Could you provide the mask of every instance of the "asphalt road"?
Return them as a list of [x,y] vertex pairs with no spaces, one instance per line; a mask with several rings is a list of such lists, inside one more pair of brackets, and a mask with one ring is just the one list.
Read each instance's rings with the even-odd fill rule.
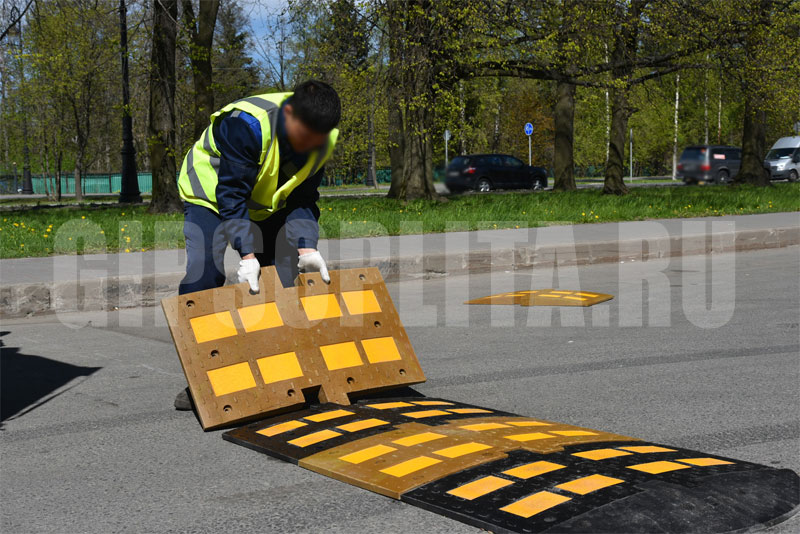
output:
[[[550,270],[455,277],[389,285],[429,381],[416,388],[423,393],[558,421],[591,427],[800,471],[800,252],[797,248],[679,259],[658,264],[605,264],[560,271],[557,286],[616,294],[615,300],[585,310],[562,312],[539,308],[464,306],[463,300],[509,290],[550,286]],[[2,430],[0,434],[1,532],[29,532],[427,532],[478,532],[464,525],[270,458],[222,440],[219,432],[203,433],[192,414],[172,410],[172,399],[185,382],[159,308],[3,321],[2,330]],[[799,532],[800,520],[797,516],[770,532]],[[701,296],[713,281],[710,305]],[[702,272],[711,264],[713,278]]]

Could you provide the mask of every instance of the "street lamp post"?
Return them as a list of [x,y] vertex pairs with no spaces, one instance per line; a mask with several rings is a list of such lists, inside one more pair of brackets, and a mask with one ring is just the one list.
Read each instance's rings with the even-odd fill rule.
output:
[[121,187],[119,199],[119,203],[137,203],[142,201],[141,194],[139,189],[132,130],[132,119],[129,108],[129,88],[126,11],[125,0],[120,0],[119,14],[120,18],[120,32],[121,40],[120,47],[122,70],[123,111],[122,120],[122,133],[123,145],[121,151]]

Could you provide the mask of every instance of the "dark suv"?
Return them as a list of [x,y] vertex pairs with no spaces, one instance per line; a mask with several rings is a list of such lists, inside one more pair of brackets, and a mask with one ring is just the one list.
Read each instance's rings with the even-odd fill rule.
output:
[[741,161],[741,148],[730,146],[698,145],[686,147],[681,155],[677,168],[677,177],[683,180],[687,184],[696,184],[700,182],[727,183],[739,172]]
[[496,189],[509,189],[518,188],[543,189],[547,187],[547,171],[543,168],[526,165],[521,161],[513,156],[500,154],[478,154],[480,155],[459,156],[453,159],[447,168],[445,180],[445,184],[450,192],[457,192],[471,190],[486,192]]

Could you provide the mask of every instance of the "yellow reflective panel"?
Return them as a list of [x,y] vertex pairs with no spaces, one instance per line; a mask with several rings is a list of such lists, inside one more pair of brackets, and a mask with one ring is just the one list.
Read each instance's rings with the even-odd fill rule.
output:
[[359,366],[363,364],[354,341],[335,344],[319,346],[327,367],[330,371]]
[[225,311],[198,317],[191,318],[190,322],[197,344],[214,340],[238,335],[230,312]]
[[679,459],[675,461],[690,464],[696,466],[705,466],[726,465],[733,464],[734,462],[713,458],[708,457],[706,458],[701,458]]
[[424,456],[420,456],[415,458],[408,460],[387,468],[380,470],[383,473],[396,477],[402,477],[412,473],[431,466],[441,462],[442,460],[432,458]]
[[505,435],[506,439],[509,439],[523,442],[544,439],[552,438],[556,437],[545,433],[527,433],[525,434],[521,434],[506,436]]
[[563,436],[567,436],[571,437],[576,436],[589,436],[598,435],[594,432],[592,432],[581,430],[553,430],[552,433],[557,434]]
[[547,423],[536,421],[507,421],[508,424],[515,426],[523,427],[536,426],[551,426],[551,423]]
[[385,409],[389,409],[403,407],[410,407],[414,405],[406,402],[399,401],[401,402],[390,402],[373,404],[369,404],[366,406],[373,408],[382,410]]
[[282,326],[283,322],[276,303],[270,301],[269,303],[259,304],[238,309],[238,313],[246,332],[250,332]]
[[220,396],[255,387],[256,383],[253,375],[247,362],[240,363],[216,369],[206,372],[215,395]]
[[325,440],[340,436],[340,433],[330,430],[323,430],[321,431],[310,434],[288,441],[288,443],[299,447],[304,447],[318,443]]
[[385,445],[377,445],[340,457],[340,460],[354,464],[358,464],[390,452],[396,451],[398,449]]
[[570,497],[563,496],[545,491],[542,491],[515,502],[499,509],[524,518],[528,518],[564,502],[571,500]]
[[690,468],[690,466],[668,461],[659,461],[655,462],[646,463],[628,466],[628,468],[652,474],[658,474],[671,471]]
[[594,460],[600,460],[622,456],[631,455],[633,453],[607,448],[594,450],[581,452],[571,454],[574,456]]
[[502,473],[522,479],[528,479],[543,474],[567,467],[562,465],[546,461],[538,461],[532,463],[526,464],[504,471]]
[[339,409],[320,413],[304,417],[304,419],[314,422],[321,422],[350,415],[354,413],[346,410]]
[[362,339],[361,342],[368,359],[370,363],[379,363],[388,361],[401,360],[402,358],[400,354],[393,338],[391,336],[371,339]]
[[426,432],[424,433],[416,434],[395,440],[391,442],[402,446],[411,446],[427,442],[446,437],[444,435],[431,432]]
[[491,413],[493,411],[479,408],[455,408],[448,410],[454,413],[461,414],[484,413]]
[[324,294],[299,298],[309,321],[313,321],[322,319],[340,317],[342,313],[335,294]]
[[444,415],[450,415],[449,413],[441,410],[424,410],[426,411],[408,412],[402,414],[402,415],[416,419],[419,418],[423,418]]
[[265,436],[270,437],[298,428],[308,425],[305,423],[297,420],[293,420],[271,426],[267,428],[257,431],[257,433]]
[[476,498],[487,494],[509,485],[513,484],[513,481],[493,476],[487,476],[448,491],[447,493],[467,500],[472,500]]
[[256,360],[260,373],[265,384],[273,383],[294,378],[302,377],[303,373],[296,355],[293,351],[277,355],[261,358]]
[[599,474],[595,474],[557,485],[557,488],[581,495],[585,495],[592,492],[624,482],[624,480],[605,476]]
[[363,291],[347,291],[341,293],[348,311],[351,315],[355,315],[371,313],[379,313],[381,309],[373,290],[365,290]]
[[473,431],[480,431],[497,429],[502,428],[510,428],[508,425],[499,423],[479,423],[475,424],[461,426],[460,428]]
[[377,419],[369,419],[360,421],[356,421],[342,425],[341,425],[336,428],[350,432],[354,432],[383,425],[390,424],[386,421]]
[[632,452],[639,453],[648,453],[671,452],[675,452],[675,449],[673,449],[657,446],[628,446],[626,447],[620,447],[621,449]]
[[475,442],[470,442],[435,451],[434,454],[435,454],[449,458],[455,458],[484,450],[491,449],[493,446]]
[[454,403],[445,401],[413,401],[413,404],[417,405],[426,406],[451,405],[455,404]]

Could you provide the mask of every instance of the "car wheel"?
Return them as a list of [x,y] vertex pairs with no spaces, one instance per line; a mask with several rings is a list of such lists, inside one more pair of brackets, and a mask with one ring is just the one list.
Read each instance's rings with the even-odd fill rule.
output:
[[547,185],[547,181],[546,177],[537,176],[533,178],[532,185],[531,189],[535,190],[541,190],[545,189]]
[[791,182],[796,182],[798,179],[798,172],[797,170],[793,170],[789,172],[788,180]]
[[723,170],[718,173],[716,180],[717,183],[722,184],[727,184],[729,181],[729,174],[727,171]]
[[476,190],[480,192],[487,192],[491,191],[492,187],[492,186],[491,182],[487,179],[486,178],[482,178],[477,182],[476,186]]

